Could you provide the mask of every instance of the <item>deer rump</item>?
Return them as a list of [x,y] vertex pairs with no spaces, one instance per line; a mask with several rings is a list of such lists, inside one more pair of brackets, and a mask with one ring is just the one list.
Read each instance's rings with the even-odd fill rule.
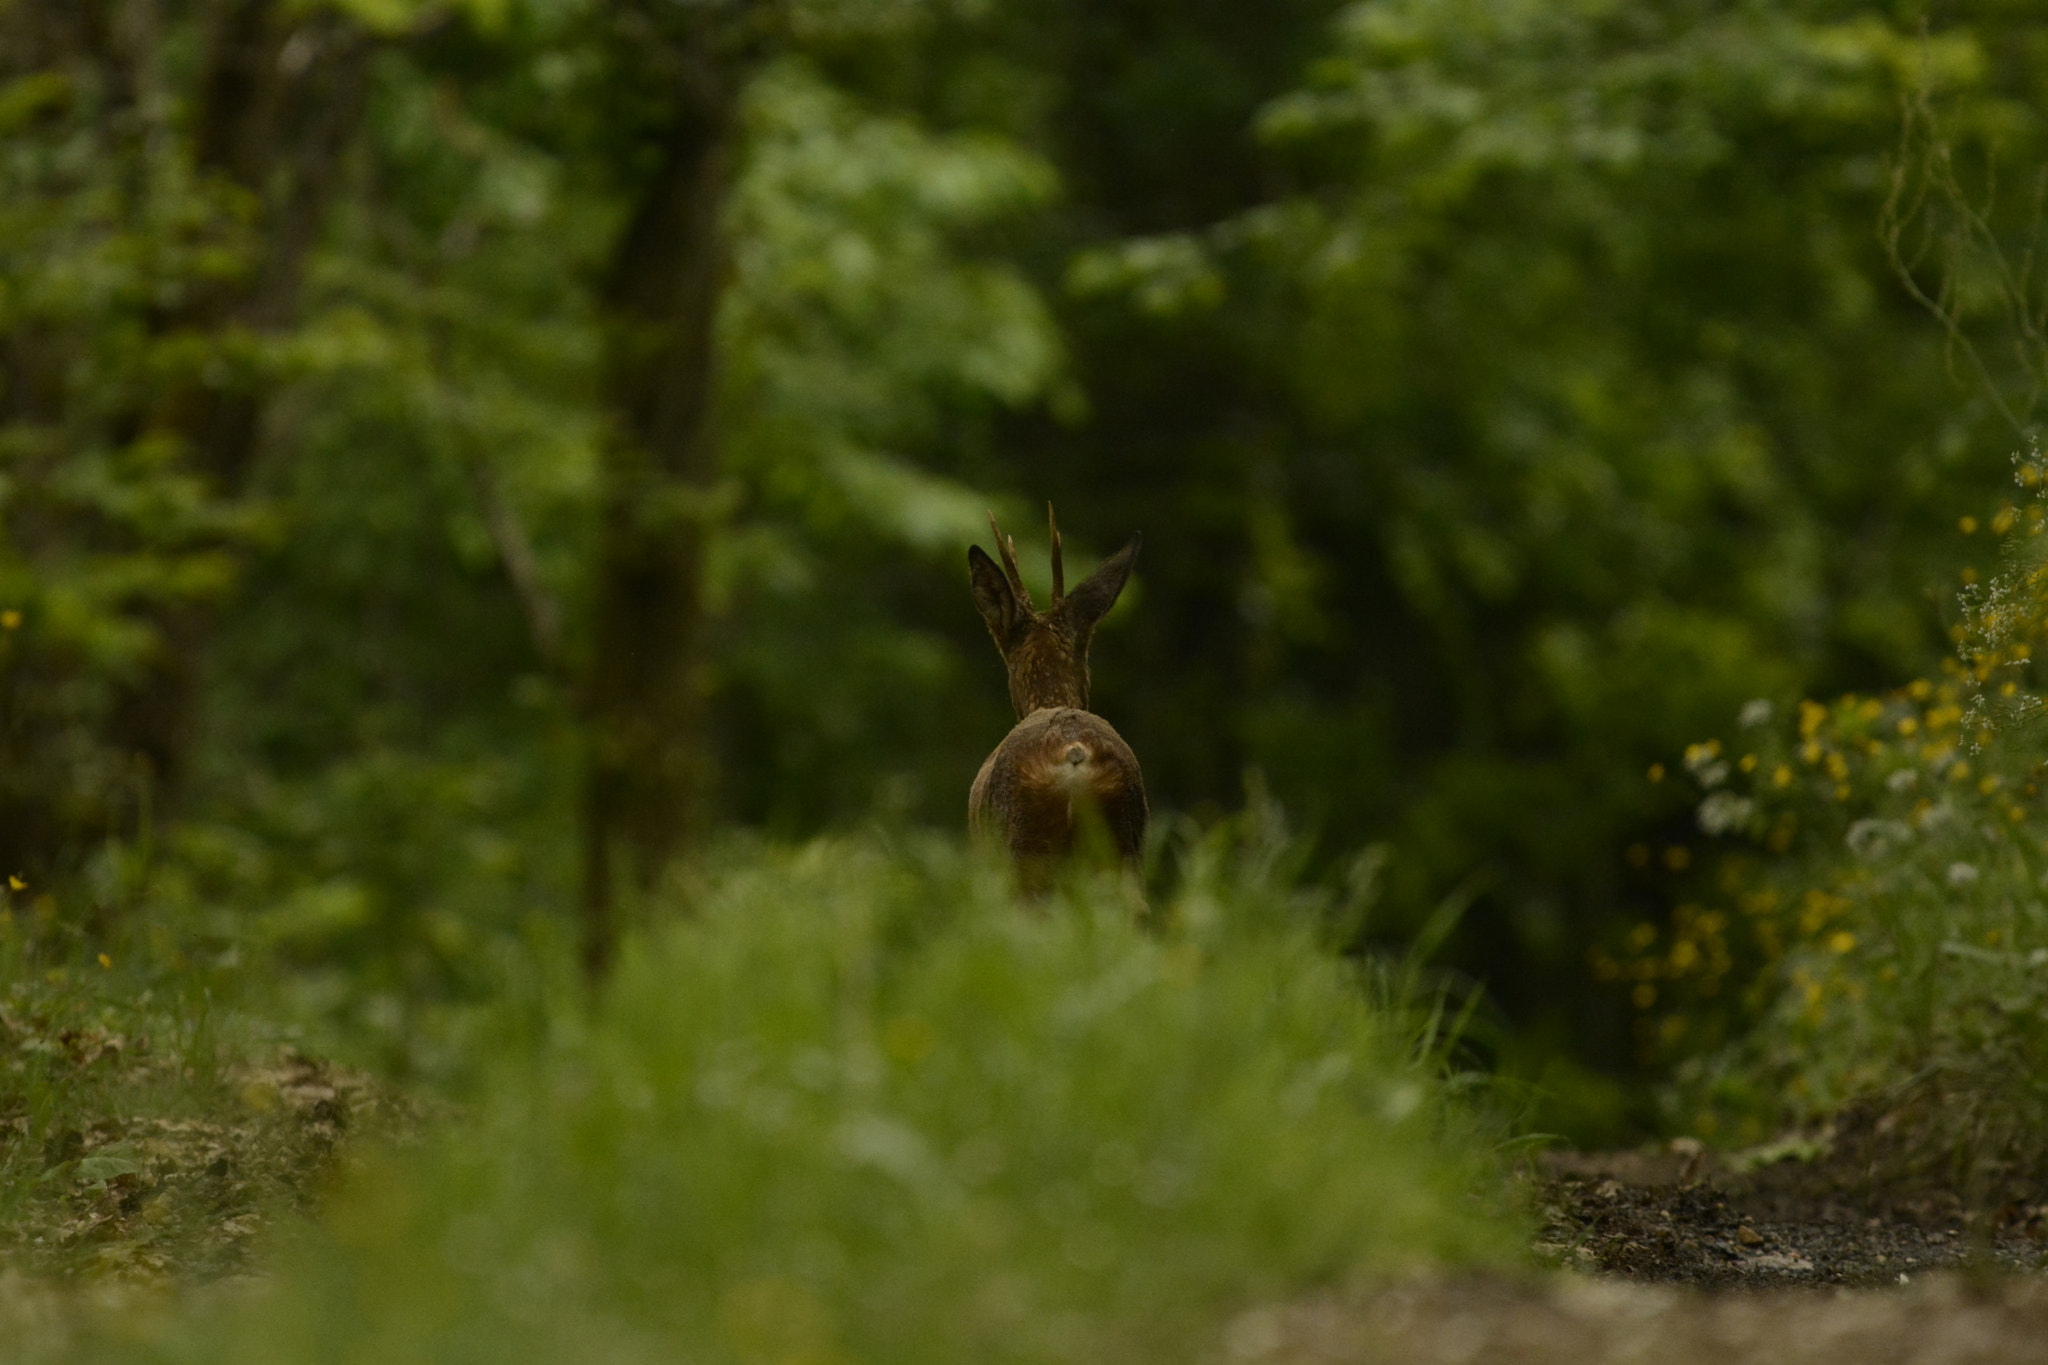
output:
[[1076,855],[1094,852],[1137,864],[1149,818],[1141,771],[1133,752],[1107,721],[1090,712],[1068,707],[1038,709],[1019,721],[983,764],[970,790],[969,823],[976,840],[1009,850],[1029,891],[1048,887],[1055,865]]

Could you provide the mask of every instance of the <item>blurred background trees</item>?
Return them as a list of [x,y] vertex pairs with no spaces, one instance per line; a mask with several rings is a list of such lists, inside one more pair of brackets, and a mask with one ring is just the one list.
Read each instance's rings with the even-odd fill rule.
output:
[[[1685,873],[1688,803],[1642,774],[1755,699],[1900,681],[1944,653],[1962,514],[2007,479],[2016,436],[1943,329],[1901,286],[1879,234],[1909,97],[1923,92],[1993,233],[2025,229],[2048,77],[2048,24],[2015,6],[1333,0],[866,0],[603,5],[589,0],[11,0],[0,23],[0,855],[77,934],[154,903],[299,963],[318,1001],[403,1035],[410,1012],[468,987],[495,946],[655,880],[692,838],[735,826],[787,837],[868,821],[958,826],[973,767],[1009,723],[997,662],[967,601],[961,560],[987,506],[1025,523],[1051,497],[1082,560],[1142,528],[1148,559],[1098,648],[1097,702],[1143,757],[1156,806],[1203,821],[1242,803],[1255,773],[1333,870],[1372,840],[1392,849],[1378,934],[1399,936],[1456,889],[1477,898],[1451,948],[1537,1049],[1626,1062],[1625,1006],[1582,985],[1591,941],[1666,904]],[[2016,386],[2021,360],[1985,345],[1995,381]]]

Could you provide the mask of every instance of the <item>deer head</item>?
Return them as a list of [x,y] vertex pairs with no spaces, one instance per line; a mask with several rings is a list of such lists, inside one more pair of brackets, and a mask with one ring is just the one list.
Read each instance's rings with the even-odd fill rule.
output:
[[1048,513],[1053,584],[1051,603],[1044,612],[1037,611],[1018,571],[1014,541],[1002,532],[991,512],[988,520],[1003,562],[1001,570],[978,545],[968,550],[973,597],[1007,667],[1011,699],[1020,719],[1039,709],[1056,706],[1087,710],[1090,690],[1088,655],[1093,630],[1119,597],[1139,553],[1142,536],[1134,534],[1128,544],[1104,562],[1069,595],[1064,589],[1061,540],[1050,503]]

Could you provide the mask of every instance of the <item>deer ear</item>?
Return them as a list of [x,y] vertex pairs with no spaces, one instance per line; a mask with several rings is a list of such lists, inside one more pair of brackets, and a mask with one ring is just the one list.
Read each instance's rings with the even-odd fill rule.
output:
[[1110,611],[1125,586],[1139,553],[1142,537],[1135,533],[1126,546],[1106,560],[1085,580],[1070,593],[1066,599],[1078,627],[1083,630],[1090,629]]
[[1000,648],[1007,649],[1020,618],[1017,599],[1004,573],[979,546],[969,546],[968,558],[972,594],[977,608]]

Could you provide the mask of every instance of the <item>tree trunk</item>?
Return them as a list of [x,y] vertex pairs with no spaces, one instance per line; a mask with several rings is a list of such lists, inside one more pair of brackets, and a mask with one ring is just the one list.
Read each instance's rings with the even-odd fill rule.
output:
[[620,904],[649,892],[701,822],[707,775],[703,729],[701,578],[707,526],[718,470],[713,333],[727,266],[720,224],[733,173],[738,73],[699,62],[667,132],[660,167],[646,187],[617,251],[606,296],[611,427],[603,458],[602,542],[596,595],[594,650],[586,689],[590,751],[585,794],[584,958],[593,976],[605,970],[614,948]]
[[[250,194],[260,206],[261,249],[251,271],[230,286],[200,300],[180,323],[212,327],[239,326],[259,334],[283,332],[295,322],[306,259],[318,239],[341,169],[364,113],[374,39],[342,15],[269,0],[226,0],[217,6],[210,30],[194,128],[195,158],[200,170],[223,177]],[[202,466],[230,496],[244,489],[254,461],[265,388],[259,375],[254,383],[187,387],[162,416],[189,440]]]
[[[372,39],[359,26],[333,13],[299,14],[278,0],[226,0],[213,8],[199,83],[192,151],[199,169],[234,184],[259,206],[257,254],[245,274],[201,293],[185,306],[157,320],[159,332],[282,334],[295,323],[306,259],[318,238],[345,155],[360,123],[367,92]],[[110,737],[121,747],[144,758],[154,776],[158,809],[175,810],[195,734],[197,689],[215,624],[211,610],[195,605],[160,613],[154,623],[164,642],[153,666],[120,691]],[[270,377],[259,372],[189,380],[163,395],[140,423],[178,438],[191,467],[208,479],[217,495],[230,501],[244,495],[258,454],[263,412],[271,393]]]

